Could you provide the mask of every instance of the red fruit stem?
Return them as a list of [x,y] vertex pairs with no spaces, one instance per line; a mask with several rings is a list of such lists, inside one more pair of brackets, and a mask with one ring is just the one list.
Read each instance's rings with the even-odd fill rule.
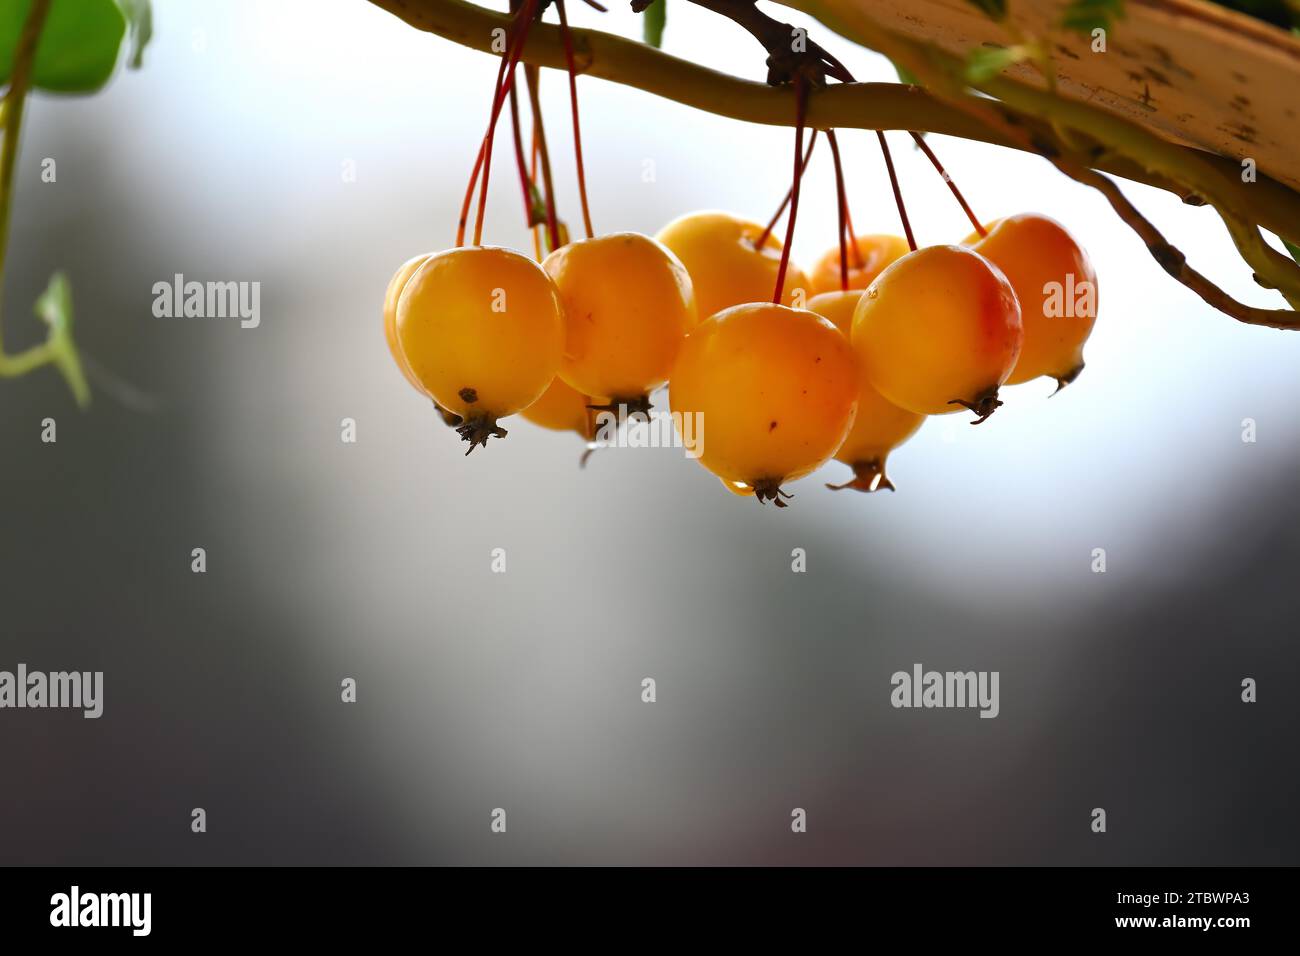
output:
[[551,251],[560,247],[560,238],[553,184],[553,180],[539,96],[540,74],[539,68],[531,65],[525,65],[525,76],[532,114],[536,147],[540,163],[547,217],[547,233]]
[[[456,243],[457,248],[464,245],[470,206],[480,172],[484,162],[486,143],[486,137],[481,142],[468,185],[464,197],[458,224]],[[496,103],[505,77],[507,66],[513,46],[517,21],[512,21],[508,29],[509,40],[506,52],[502,57],[499,67],[495,85],[493,102]]]
[[576,85],[576,69],[571,35],[567,19],[564,0],[554,0],[560,23],[569,82],[576,168],[582,214],[587,238],[592,238],[594,234],[590,217],[585,177],[580,127],[578,95]]
[[[484,143],[481,141],[469,183],[464,196],[458,224],[456,239],[456,247],[464,246],[466,229],[470,206],[484,158]],[[501,66],[504,73],[504,59]]]
[[537,0],[524,0],[515,21],[519,25],[515,36],[509,45],[503,66],[504,82],[499,82],[483,144],[482,178],[475,222],[474,245],[479,246],[481,242],[487,193],[490,177],[495,128],[507,95],[513,87],[515,65],[519,61],[534,14]]
[[[530,182],[535,185],[537,180],[538,152],[538,137],[535,127],[531,132],[530,157],[528,174]],[[541,230],[544,224],[535,224],[529,229],[533,237],[535,256],[538,261],[542,260]]]
[[525,211],[525,221],[530,230],[533,226],[532,215],[532,182],[524,152],[520,116],[516,86],[512,84],[509,94],[509,104],[515,159],[520,181]]
[[[774,229],[777,223],[791,201],[792,189],[788,189],[780,205],[761,234],[757,238],[754,244],[756,249],[762,250],[768,237]],[[808,148],[803,159],[803,165],[806,166],[812,154],[819,130],[814,129]]]
[[910,251],[916,251],[916,244],[899,185],[892,158],[885,136],[880,130],[876,130],[879,144],[885,161],[896,204],[909,246]]
[[796,77],[794,82],[796,101],[796,113],[793,180],[790,193],[790,212],[787,223],[786,236],[782,251],[776,282],[773,302],[777,305],[781,303],[794,235],[799,200],[801,179],[805,167],[803,145],[803,135],[805,123],[807,99],[807,87],[802,77]]
[[910,135],[945,181],[980,237],[983,238],[987,235],[987,231],[968,205],[951,176],[947,173],[937,156],[925,141],[925,137],[915,131],[910,131]]
[[851,216],[851,211],[846,200],[845,209],[846,231],[851,243],[850,248],[851,255],[853,262],[855,268],[861,268],[863,263],[861,251],[856,240],[856,234]]
[[833,158],[837,199],[840,270],[840,283],[841,291],[847,291],[849,287],[848,280],[848,245],[852,244],[856,251],[856,242],[851,233],[847,231],[847,198],[840,154],[834,130],[827,130],[827,136]]

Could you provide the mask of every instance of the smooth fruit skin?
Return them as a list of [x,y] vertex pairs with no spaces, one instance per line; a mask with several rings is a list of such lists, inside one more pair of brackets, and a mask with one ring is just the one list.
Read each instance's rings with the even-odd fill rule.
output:
[[827,461],[839,448],[852,425],[859,378],[851,346],[830,321],[810,312],[767,303],[751,303],[724,310],[703,322],[688,336],[669,385],[671,407],[674,414],[703,416],[701,464],[723,480],[732,491],[778,502],[780,484],[805,476]]
[[[564,322],[558,290],[538,262],[511,250],[494,247],[460,247],[432,255],[417,269],[399,298],[397,321],[398,342],[417,380],[440,406],[460,415],[470,425],[496,432],[496,420],[528,407],[541,396],[557,373],[563,352]],[[473,447],[478,439],[462,432]]]
[[559,376],[577,392],[614,401],[641,399],[666,382],[686,334],[699,323],[690,277],[681,262],[659,242],[639,233],[617,233],[570,243],[549,254],[542,265],[558,287],[566,316],[566,340]]
[[410,278],[429,257],[429,252],[408,260],[399,268],[390,280],[385,294],[383,312],[385,337],[392,357],[402,373],[415,389],[427,396],[427,392],[411,370],[398,340],[397,331],[397,307],[400,296]]
[[851,340],[852,324],[856,307],[862,296],[864,289],[842,291],[838,290],[820,293],[808,301],[808,310],[813,312],[831,321],[846,338]]
[[[684,215],[665,226],[655,237],[676,255],[690,275],[700,316],[708,317],[724,309],[742,304],[773,301],[783,245],[774,235],[769,234],[761,250],[754,245],[763,231],[763,226],[724,212],[706,211]],[[791,262],[787,269],[782,298],[782,304],[791,305],[795,300],[797,290],[802,290],[800,301],[810,295],[809,279]]]
[[[851,249],[846,250],[848,262],[848,290],[865,290],[876,277],[891,263],[908,254],[910,250],[906,240],[902,237],[884,234],[873,234],[858,236],[855,241],[860,256],[856,266]],[[818,261],[809,276],[812,294],[818,294],[841,290],[840,247],[836,245],[825,253]]]
[[[432,398],[412,371],[401,348],[397,335],[397,307],[401,294],[409,280],[431,254],[426,253],[409,260],[401,266],[391,279],[386,291],[383,311],[385,336],[391,354],[403,375],[414,388],[426,397]],[[434,406],[442,420],[447,426],[455,428],[463,424],[463,419],[458,415],[438,405],[435,400]]]
[[1055,378],[1061,386],[1073,381],[1084,367],[1083,348],[1097,319],[1097,276],[1086,253],[1062,225],[1048,217],[1028,212],[998,220],[986,226],[987,236],[982,239],[976,234],[968,237],[965,243],[997,265],[1004,273],[1018,295],[1024,329],[1024,342],[1019,359],[1006,384],[1019,384],[1043,375]]
[[855,309],[851,339],[865,376],[887,401],[919,415],[943,414],[961,410],[961,402],[979,410],[982,420],[995,406],[997,389],[1006,379],[1017,361],[1023,336],[1019,308],[1014,291],[1002,272],[980,255],[962,246],[943,245],[923,248],[892,263],[868,288]]
[[587,407],[592,403],[592,399],[576,391],[557,375],[542,395],[520,413],[523,418],[541,427],[558,431],[573,431],[590,441],[595,435],[594,412]]
[[[882,488],[895,490],[885,471],[885,465],[889,453],[907,441],[923,424],[925,416],[905,410],[886,400],[865,377],[861,376],[854,424],[834,457],[854,469],[854,478],[845,485],[829,485],[836,489],[851,487],[861,491],[874,491]],[[847,339],[851,334],[852,320],[856,307],[863,294],[860,289],[822,293],[809,300],[808,308],[833,322]]]

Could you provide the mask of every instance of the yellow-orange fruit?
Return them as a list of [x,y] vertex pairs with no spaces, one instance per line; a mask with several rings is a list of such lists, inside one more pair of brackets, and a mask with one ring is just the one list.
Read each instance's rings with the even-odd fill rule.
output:
[[558,288],[566,316],[566,341],[559,376],[579,393],[614,400],[639,400],[666,382],[686,334],[699,322],[688,271],[667,248],[652,238],[638,233],[618,233],[573,242],[550,253],[542,264]]
[[726,309],[703,321],[688,337],[670,381],[670,402],[674,415],[693,416],[700,464],[722,479],[730,490],[783,504],[781,484],[811,473],[838,450],[852,425],[858,389],[858,375],[851,347],[831,322],[813,313],[768,303],[753,303]]
[[400,296],[396,314],[399,345],[417,381],[439,405],[465,419],[460,431],[472,449],[492,435],[504,436],[496,420],[525,409],[542,395],[558,371],[563,350],[564,322],[558,289],[538,263],[512,250],[493,247],[462,247],[431,255],[414,273]]
[[[704,319],[721,310],[742,304],[773,301],[783,245],[770,233],[760,248],[757,244],[764,227],[725,212],[707,211],[684,215],[665,226],[655,237],[674,253],[690,274],[699,314]],[[808,277],[792,262],[788,265],[781,302],[789,306],[796,300],[796,290],[802,290],[800,302],[811,295]]]
[[1062,225],[1048,217],[1028,212],[998,220],[988,225],[986,238],[973,234],[965,242],[1000,268],[1014,288],[1020,305],[1025,339],[1016,365],[1007,380],[1007,384],[1019,384],[1044,375],[1053,377],[1060,387],[1074,380],[1084,367],[1083,347],[1093,328],[1097,313],[1097,277],[1087,254]]
[[[853,468],[854,478],[846,484],[828,486],[837,489],[850,487],[867,493],[882,488],[894,490],[885,468],[889,452],[906,442],[920,427],[926,417],[903,409],[885,399],[870,383],[865,376],[861,376],[854,424],[834,458]],[[857,304],[863,294],[860,289],[819,294],[809,301],[809,309],[831,320],[846,338],[851,334],[852,320]]]
[[923,248],[898,260],[883,271],[859,300],[853,320],[852,339],[864,375],[887,401],[916,414],[943,414],[970,407],[983,420],[998,406],[997,391],[1015,366],[1023,336],[1019,308],[1013,288],[999,269],[979,254],[963,246],[944,245]]
[[[854,242],[859,253],[855,259],[852,247],[846,250],[848,266],[848,289],[863,290],[889,265],[909,252],[909,246],[904,238],[884,233],[858,236]],[[815,294],[841,290],[841,268],[840,249],[838,244],[826,252],[816,264],[810,274],[811,291]]]

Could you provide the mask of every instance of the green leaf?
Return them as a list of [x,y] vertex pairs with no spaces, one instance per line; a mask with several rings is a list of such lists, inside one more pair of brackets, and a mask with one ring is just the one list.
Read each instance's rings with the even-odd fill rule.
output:
[[975,6],[992,19],[1000,21],[1006,18],[1007,12],[1007,0],[968,0],[968,2]]
[[48,287],[35,303],[35,312],[49,327],[47,345],[53,353],[53,362],[65,379],[79,406],[83,407],[89,403],[90,393],[72,335],[73,311],[70,283],[65,273],[57,270],[51,277]]
[[1291,256],[1297,263],[1300,263],[1300,248],[1286,239],[1281,239],[1284,245]]
[[1062,13],[1061,27],[1090,36],[1094,29],[1111,30],[1114,20],[1125,18],[1124,0],[1073,0]]
[[70,283],[65,273],[57,270],[52,276],[46,290],[36,299],[35,312],[49,327],[49,338],[70,335],[73,315]]
[[1023,46],[1016,45],[1008,47],[980,47],[971,51],[966,64],[966,79],[973,85],[977,85],[990,79],[1006,68],[1029,57],[1031,51]]
[[655,0],[643,11],[643,35],[645,43],[656,48],[661,48],[666,22],[666,0]]
[[127,21],[130,40],[130,52],[128,58],[128,63],[131,69],[139,69],[142,65],[143,51],[152,38],[152,11],[151,0],[117,0]]
[[[86,93],[99,89],[109,80],[115,68],[126,26],[126,18],[115,0],[54,0],[45,21],[37,47],[32,79],[32,87],[60,93]],[[7,83],[13,67],[14,56],[32,0],[3,0],[0,4],[0,83]]]

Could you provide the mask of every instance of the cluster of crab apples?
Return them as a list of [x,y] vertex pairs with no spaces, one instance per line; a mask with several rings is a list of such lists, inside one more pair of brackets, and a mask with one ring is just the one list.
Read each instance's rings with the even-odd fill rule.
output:
[[674,220],[654,237],[628,231],[568,242],[541,260],[499,246],[464,246],[413,258],[398,270],[388,286],[383,313],[388,347],[406,379],[434,402],[472,448],[506,434],[498,422],[514,413],[548,428],[574,431],[591,441],[594,408],[649,409],[651,395],[667,384],[670,410],[702,422],[708,434],[698,461],[733,492],[784,505],[785,485],[810,474],[833,458],[853,469],[846,487],[867,491],[893,487],[885,473],[886,457],[915,433],[927,416],[971,410],[980,423],[1000,405],[999,387],[1047,376],[1068,384],[1083,367],[1082,351],[1096,317],[1096,278],[1085,251],[1059,223],[1039,214],[1016,214],[983,226],[961,243],[911,249],[908,241],[893,235],[862,235],[833,247],[809,273],[782,263],[782,243],[759,225],[722,212],[699,212]]

